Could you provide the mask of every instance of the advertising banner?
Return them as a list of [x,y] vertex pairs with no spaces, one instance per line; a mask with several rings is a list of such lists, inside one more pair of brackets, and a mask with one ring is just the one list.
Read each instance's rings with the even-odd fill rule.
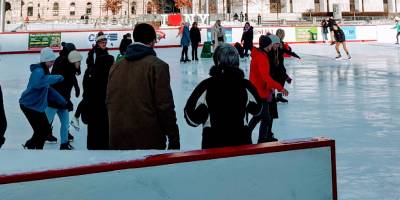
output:
[[59,32],[55,33],[31,33],[29,34],[28,45],[29,50],[41,49],[47,47],[49,47],[55,49],[60,49],[61,45],[61,33]]
[[301,42],[316,41],[318,37],[317,38],[318,30],[317,32],[317,27],[296,27],[296,40],[297,42]]
[[356,38],[356,27],[354,26],[344,26],[340,28],[342,28],[342,29],[345,34],[346,40],[355,40]]

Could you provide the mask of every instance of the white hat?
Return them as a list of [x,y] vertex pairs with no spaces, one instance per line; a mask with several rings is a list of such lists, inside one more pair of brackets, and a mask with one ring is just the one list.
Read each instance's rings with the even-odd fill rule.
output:
[[74,63],[78,62],[82,60],[82,56],[78,51],[74,50],[72,51],[68,54],[68,59],[70,63]]
[[97,35],[96,42],[98,42],[102,40],[107,40],[107,37],[104,35],[99,35],[98,37]]
[[56,58],[56,56],[51,48],[47,47],[42,49],[41,48],[40,57],[40,62],[45,62],[54,61]]

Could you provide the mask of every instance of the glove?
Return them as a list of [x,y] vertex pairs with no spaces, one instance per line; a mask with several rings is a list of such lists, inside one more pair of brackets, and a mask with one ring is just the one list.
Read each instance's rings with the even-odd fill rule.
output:
[[80,88],[79,87],[75,87],[75,92],[77,99],[80,95]]
[[173,142],[171,141],[168,146],[168,150],[179,150],[180,149],[180,145],[179,141],[177,142]]

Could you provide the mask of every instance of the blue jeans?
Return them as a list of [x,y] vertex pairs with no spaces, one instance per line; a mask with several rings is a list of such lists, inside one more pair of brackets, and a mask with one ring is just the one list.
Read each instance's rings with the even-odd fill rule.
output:
[[60,132],[61,144],[68,142],[68,137],[69,119],[69,113],[67,109],[58,109],[50,107],[46,108],[46,114],[50,125],[53,121],[54,120],[55,114],[57,114],[60,120],[61,125]]

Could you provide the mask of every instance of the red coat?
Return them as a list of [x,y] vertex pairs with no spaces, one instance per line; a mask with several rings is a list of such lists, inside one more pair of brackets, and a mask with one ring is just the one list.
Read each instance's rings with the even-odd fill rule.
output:
[[251,56],[252,58],[250,66],[250,80],[252,84],[256,87],[259,94],[262,99],[269,99],[273,90],[273,89],[277,89],[279,91],[283,91],[284,89],[280,84],[271,78],[270,73],[270,68],[269,61],[267,53],[257,48],[253,47],[253,49],[251,52]]

